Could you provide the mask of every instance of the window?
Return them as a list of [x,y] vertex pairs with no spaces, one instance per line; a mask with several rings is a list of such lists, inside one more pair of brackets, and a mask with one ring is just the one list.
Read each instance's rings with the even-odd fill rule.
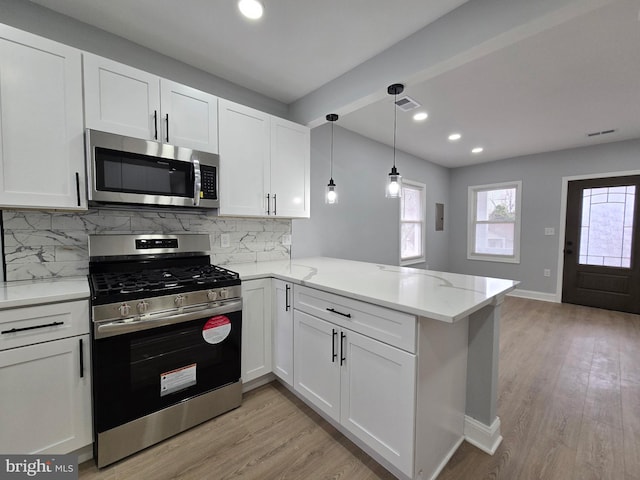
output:
[[408,180],[403,180],[402,185],[402,192],[400,204],[400,264],[405,265],[425,262],[425,256],[424,252],[425,244],[425,193],[426,185]]
[[520,247],[520,233],[521,181],[469,187],[468,199],[469,203],[468,248],[468,259],[515,263],[519,263]]
[[582,220],[581,224],[580,237],[579,263],[585,265],[597,265],[630,268],[633,232],[634,207],[636,194],[636,189],[635,185],[594,188],[584,188],[583,193]]

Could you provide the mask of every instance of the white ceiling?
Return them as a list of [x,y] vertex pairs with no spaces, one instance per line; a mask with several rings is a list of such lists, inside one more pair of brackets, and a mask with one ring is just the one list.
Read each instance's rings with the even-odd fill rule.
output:
[[[453,167],[529,154],[634,138],[640,138],[640,22],[638,16],[640,3],[634,0],[617,2],[578,17],[460,66],[425,82],[407,86],[404,92],[424,107],[407,113],[398,111],[398,144],[405,151],[438,164]],[[393,125],[393,98],[389,97],[343,116],[339,125],[391,145]],[[420,110],[428,111],[430,117],[420,124],[412,120],[412,114]],[[447,140],[448,134],[460,132],[463,138],[454,143]],[[611,134],[589,137],[587,133],[611,130],[617,130]],[[485,147],[483,154],[475,155],[470,152],[475,145]]]
[[[591,5],[584,13],[570,15],[531,34],[507,41],[508,34],[499,36],[502,45],[483,54],[471,55],[425,80],[418,75],[394,80],[407,84],[405,94],[422,103],[430,118],[419,125],[410,120],[410,114],[398,111],[398,148],[443,166],[453,167],[546,151],[640,137],[640,0],[563,0],[567,3]],[[406,37],[424,28],[438,30],[439,18],[463,4],[461,8],[498,5],[506,17],[511,4],[527,5],[522,1],[474,0],[465,6],[466,0],[263,0],[266,16],[256,23],[240,17],[234,0],[31,0],[36,3],[122,37],[290,105],[340,79],[367,60],[401,44]],[[357,108],[334,109],[342,114],[338,125],[384,143],[392,142],[393,108],[391,97],[363,92]],[[459,142],[449,143],[445,137],[455,130],[464,135]],[[613,134],[587,137],[588,132],[616,129]],[[472,155],[469,150],[477,144],[486,148],[481,155]],[[554,5],[542,0],[525,0],[540,5]],[[469,24],[469,28],[481,29],[486,26]]]
[[262,0],[266,12],[260,21],[250,21],[240,15],[235,0],[32,0],[32,2],[107,31],[285,103],[290,103],[349,70],[462,4],[468,0]]

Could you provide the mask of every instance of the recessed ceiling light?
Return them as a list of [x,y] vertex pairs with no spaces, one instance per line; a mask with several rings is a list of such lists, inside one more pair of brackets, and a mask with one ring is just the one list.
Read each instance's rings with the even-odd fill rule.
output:
[[238,7],[241,13],[246,17],[253,20],[261,18],[263,14],[263,7],[262,3],[257,0],[239,0]]
[[460,139],[461,138],[461,134],[459,133],[453,133],[449,135],[448,138],[449,141],[456,141]]
[[471,150],[471,152],[474,154],[478,154],[483,152],[483,147],[476,147]]
[[416,121],[422,121],[428,118],[428,113],[426,112],[419,112],[415,114],[414,113],[413,119]]

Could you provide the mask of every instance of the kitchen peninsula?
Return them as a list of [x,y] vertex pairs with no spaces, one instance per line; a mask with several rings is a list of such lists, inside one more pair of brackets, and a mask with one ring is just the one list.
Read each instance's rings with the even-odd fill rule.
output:
[[[514,289],[518,282],[505,280],[321,257],[224,265],[241,275],[243,292],[243,380],[249,388],[276,376],[291,390],[399,479],[434,479],[464,439],[492,455],[501,441],[500,422],[496,412],[500,306],[505,294]],[[76,277],[7,283],[0,292],[0,307],[18,318],[3,318],[6,322],[51,323],[52,314],[58,326],[43,330],[44,340],[68,353],[68,371],[61,371],[61,377],[72,379],[77,393],[74,410],[51,433],[72,438],[73,442],[55,449],[69,451],[91,444],[89,371],[77,383],[77,365],[89,365],[88,350],[89,330],[86,280]],[[6,361],[12,365],[29,352],[48,361],[37,346],[5,351]],[[21,451],[30,451],[31,437],[25,437]],[[255,358],[258,364],[265,358],[261,368],[252,369]],[[74,435],[66,434],[70,425]],[[255,302],[258,297],[267,303]]]
[[[473,276],[320,257],[291,260],[227,265],[239,273],[246,288],[255,280],[274,278],[274,282],[284,282],[284,298],[279,300],[277,284],[273,317],[274,372],[300,397],[400,479],[434,479],[464,439],[492,455],[500,442],[500,421],[496,414],[500,307],[505,295],[516,287],[516,281]],[[280,314],[291,315],[294,324],[290,327],[279,319]],[[251,328],[245,319],[244,328]]]

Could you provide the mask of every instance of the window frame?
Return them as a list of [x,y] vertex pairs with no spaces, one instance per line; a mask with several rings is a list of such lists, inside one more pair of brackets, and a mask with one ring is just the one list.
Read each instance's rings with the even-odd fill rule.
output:
[[[522,186],[522,180],[513,181],[490,184],[469,186],[468,191],[467,254],[467,259],[494,262],[520,264],[521,226]],[[498,190],[508,189],[515,188],[516,192],[515,221],[505,221],[501,222],[495,221],[476,221],[477,201],[477,194],[483,192]],[[514,224],[514,255],[489,254],[476,252],[475,238],[476,228],[477,224],[496,224],[503,223]]]
[[[410,180],[404,179],[402,181],[402,196],[399,203],[399,264],[402,266],[407,266],[426,262],[426,184]],[[421,229],[421,238],[422,242],[421,249],[421,256],[407,257],[403,259],[402,252],[402,227],[404,223],[411,224],[420,223]],[[402,205],[405,187],[407,187],[420,190],[421,196],[422,218],[420,222],[414,221],[406,221],[402,219]]]

